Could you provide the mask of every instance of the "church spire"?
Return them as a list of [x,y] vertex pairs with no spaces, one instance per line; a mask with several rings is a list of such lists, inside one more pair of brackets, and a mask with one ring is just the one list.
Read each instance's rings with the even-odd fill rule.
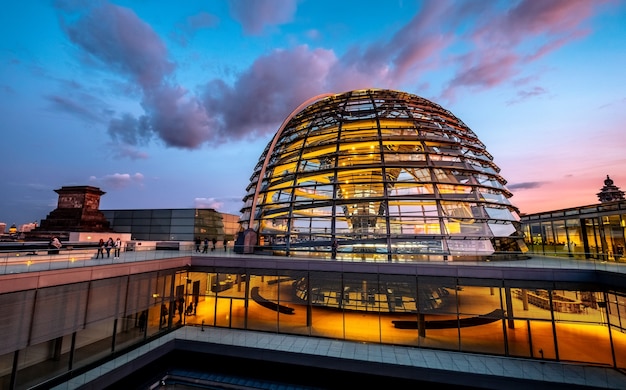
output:
[[625,193],[618,188],[620,187],[615,186],[613,181],[610,178],[608,174],[607,177],[604,181],[604,185],[601,190],[597,195],[600,202],[602,203],[625,199],[624,197]]

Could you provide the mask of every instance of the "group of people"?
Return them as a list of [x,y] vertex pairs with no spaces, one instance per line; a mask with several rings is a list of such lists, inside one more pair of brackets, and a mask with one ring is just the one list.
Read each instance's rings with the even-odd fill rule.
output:
[[97,259],[101,257],[104,258],[104,253],[106,250],[107,258],[110,258],[110,253],[111,249],[114,249],[114,258],[116,259],[120,257],[120,254],[122,243],[121,239],[119,237],[114,241],[112,237],[110,237],[105,241],[101,238],[98,243],[98,250],[96,258]]
[[[201,240],[200,237],[196,237],[194,241],[195,245],[195,251],[199,253],[208,253],[209,244],[209,240],[205,236],[204,240]],[[213,237],[211,243],[212,241],[212,246],[211,251],[215,251],[216,250],[217,238]],[[228,239],[224,239],[223,243],[224,249],[224,251],[228,251],[227,250]],[[201,248],[201,244],[202,246],[202,251]]]
[[185,307],[185,298],[179,298],[178,300],[171,303],[170,310],[163,302],[161,305],[160,322],[160,326],[163,326],[167,324],[168,317],[175,317],[178,311],[179,317],[178,324],[182,323],[183,315],[190,316],[196,315],[197,307],[198,303],[190,302],[188,306]]

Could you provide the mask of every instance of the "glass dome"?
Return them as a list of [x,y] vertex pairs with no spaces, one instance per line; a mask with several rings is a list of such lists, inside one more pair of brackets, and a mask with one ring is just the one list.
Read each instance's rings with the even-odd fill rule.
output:
[[317,96],[302,104],[283,123],[260,157],[248,186],[241,217],[242,228],[256,232],[255,250],[290,256],[353,258],[376,261],[485,259],[500,256],[513,257],[526,251],[520,228],[518,210],[508,201],[512,195],[505,187],[506,182],[499,174],[500,170],[473,131],[451,113],[433,102],[412,94],[390,90],[358,90],[340,94]]

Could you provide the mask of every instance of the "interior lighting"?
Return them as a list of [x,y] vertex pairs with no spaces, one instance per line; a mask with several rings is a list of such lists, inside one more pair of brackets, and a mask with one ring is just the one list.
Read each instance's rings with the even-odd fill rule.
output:
[[[315,251],[319,242],[346,233],[341,245],[348,249],[358,244],[385,243],[375,247],[390,260],[406,258],[421,251],[413,246],[397,256],[397,248],[420,239],[419,235],[438,236],[423,238],[433,242],[434,247],[449,248],[448,240],[464,240],[463,250],[473,258],[480,245],[481,253],[508,251],[521,254],[527,251],[522,232],[512,223],[520,212],[507,200],[513,195],[504,187],[506,180],[498,175],[499,169],[473,131],[446,109],[421,97],[398,91],[370,89],[317,97],[304,103],[290,114],[260,157],[244,200],[242,227],[256,231],[261,246],[270,243],[288,256],[293,245]],[[494,233],[484,220],[477,220],[475,216],[486,216],[489,211],[484,202],[467,204],[467,199],[483,199],[485,193],[491,194],[488,203],[499,210],[493,224],[510,225],[500,233]],[[296,164],[307,163],[307,170],[293,172],[293,186],[287,186],[282,178],[284,165],[273,166],[271,161],[292,161],[290,156],[301,156]],[[370,116],[352,115],[348,107],[356,108],[365,101],[375,101],[376,121]],[[279,220],[285,231],[299,232],[298,236],[281,238],[277,243]],[[431,161],[454,161],[455,164],[431,164]],[[329,127],[309,126],[310,123],[325,123]],[[448,140],[443,147],[440,138],[445,136]],[[457,166],[465,167],[462,174],[458,173]],[[423,130],[437,127],[436,133]],[[272,198],[275,193],[281,193],[280,199]],[[348,112],[344,117],[336,112]],[[489,248],[481,248],[484,241]],[[485,162],[477,165],[476,159]]]

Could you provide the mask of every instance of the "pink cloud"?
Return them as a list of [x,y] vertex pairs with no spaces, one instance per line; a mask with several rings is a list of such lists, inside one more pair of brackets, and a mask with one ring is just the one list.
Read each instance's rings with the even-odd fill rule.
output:
[[229,0],[228,2],[230,11],[233,18],[241,23],[244,33],[251,35],[257,35],[261,34],[266,26],[278,25],[290,22],[292,20],[296,10],[296,0]]
[[88,9],[73,23],[65,23],[65,30],[69,38],[91,56],[95,58],[108,67],[130,77],[145,89],[153,88],[161,84],[166,76],[172,73],[175,67],[167,58],[167,50],[164,44],[150,26],[138,18],[136,14],[129,9],[106,3]]
[[[172,147],[194,149],[206,144],[255,137],[273,133],[290,111],[312,96],[322,93],[367,88],[396,88],[407,85],[431,86],[428,72],[454,70],[444,87],[443,96],[450,100],[462,89],[479,90],[493,88],[505,82],[524,84],[523,80],[531,80],[535,77],[524,74],[525,65],[586,34],[589,30],[584,24],[594,12],[597,3],[582,1],[523,1],[503,12],[495,3],[455,2],[426,2],[417,14],[394,34],[367,45],[354,45],[339,57],[334,51],[301,45],[290,49],[276,49],[256,59],[251,66],[236,76],[232,85],[216,78],[207,82],[197,97],[174,81],[175,64],[169,60],[165,45],[153,30],[129,9],[106,3],[80,10],[78,18],[65,21],[65,30],[72,41],[90,61],[123,77],[130,84],[129,95],[140,91],[145,115],[137,117],[119,112],[109,124],[108,133],[114,141],[134,147],[156,138]],[[271,1],[267,0],[246,1],[234,0],[229,3],[233,15],[249,33],[259,33],[264,27],[289,22],[295,13],[296,0]],[[75,100],[52,99],[58,108],[86,118],[94,113],[78,111]],[[186,20],[190,29],[207,27],[217,23],[207,13]],[[541,87],[519,91],[518,99],[541,95]]]
[[443,93],[444,97],[451,98],[460,87],[469,87],[473,89],[484,89],[491,88],[511,80],[522,73],[528,64],[589,33],[589,29],[585,24],[602,2],[592,2],[584,0],[565,0],[545,1],[523,0],[511,9],[503,13],[495,9],[485,9],[482,17],[478,19],[476,25],[467,31],[474,49],[464,56],[461,65]]
[[383,39],[368,45],[355,45],[343,55],[331,72],[329,83],[338,86],[340,91],[358,88],[395,88],[406,82],[413,82],[418,79],[427,71],[435,68],[439,60],[440,55],[453,41],[453,35],[451,30],[441,29],[442,25],[450,26],[450,20],[445,24],[441,24],[441,19],[445,17],[448,10],[446,2],[426,2],[423,9],[408,23],[400,29],[388,39]]
[[290,50],[276,50],[265,56],[258,58],[249,69],[243,72],[232,87],[227,85],[220,80],[214,80],[205,86],[204,106],[210,117],[218,118],[217,129],[220,139],[232,138],[237,139],[275,132],[276,128],[289,113],[305,100],[320,93],[330,91],[327,82],[329,70],[336,61],[334,54],[330,51],[320,49],[310,50],[305,46],[300,46]]
[[[78,18],[71,23],[65,22],[65,30],[69,38],[89,56],[98,61],[103,66],[135,83],[141,88],[143,95],[142,105],[148,115],[141,118],[130,118],[129,113],[113,120],[109,126],[109,134],[115,139],[119,139],[131,145],[135,145],[151,138],[153,132],[168,145],[181,148],[195,148],[212,137],[209,127],[210,120],[197,100],[188,94],[184,88],[171,84],[171,75],[176,66],[168,60],[168,53],[164,44],[151,27],[139,19],[135,13],[128,9],[103,2],[101,5],[84,9]],[[71,108],[67,103],[65,107]]]
[[195,198],[194,201],[194,208],[208,208],[213,209],[218,211],[222,209],[224,205],[224,202],[214,198]]
[[143,185],[144,175],[140,173],[130,174],[126,173],[124,174],[116,173],[97,178],[99,177],[91,176],[89,182],[96,183],[106,188],[122,189],[134,184]]
[[515,43],[523,40],[529,35],[557,35],[575,30],[586,20],[593,16],[594,10],[604,1],[572,0],[556,0],[546,1],[524,0],[494,23],[496,31],[507,32],[507,36],[511,42]]

